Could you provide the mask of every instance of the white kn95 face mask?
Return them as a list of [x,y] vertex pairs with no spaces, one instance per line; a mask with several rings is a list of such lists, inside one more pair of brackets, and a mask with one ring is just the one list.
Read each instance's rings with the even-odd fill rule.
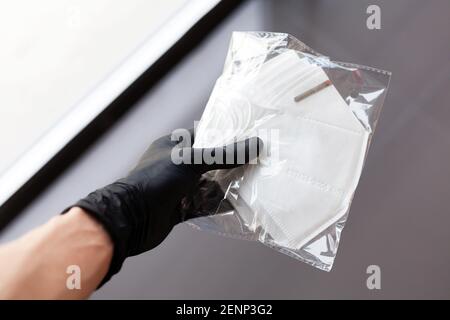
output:
[[219,78],[197,128],[194,147],[216,147],[257,134],[264,142],[264,150],[260,156],[260,164],[246,166],[238,191],[238,196],[229,199],[247,227],[253,231],[260,228],[275,244],[294,249],[301,248],[345,215],[348,210],[361,173],[369,135],[335,88],[322,68],[310,62],[307,57],[296,51],[287,49],[280,54],[264,62],[256,73],[251,75]]

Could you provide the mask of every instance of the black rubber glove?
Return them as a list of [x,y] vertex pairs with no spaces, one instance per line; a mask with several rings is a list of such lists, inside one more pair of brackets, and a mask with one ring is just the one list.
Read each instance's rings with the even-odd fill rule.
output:
[[[194,149],[190,147],[193,143],[193,130],[186,130],[179,139],[172,141],[171,135],[165,136],[153,142],[141,159],[137,166],[128,176],[90,194],[85,198],[77,202],[73,207],[79,207],[85,210],[100,222],[111,236],[114,246],[114,252],[110,268],[102,283],[107,281],[120,270],[123,262],[127,257],[139,254],[154,248],[163,241],[175,225],[192,217],[186,210],[179,210],[182,199],[192,197],[199,187],[201,175],[209,170],[234,168],[258,156],[263,144],[259,138],[252,138],[218,149]],[[220,160],[208,165],[202,155],[217,155]],[[184,159],[183,163],[175,165],[172,155],[176,154]],[[242,157],[239,165],[238,154]],[[231,164],[230,159],[235,160]]]

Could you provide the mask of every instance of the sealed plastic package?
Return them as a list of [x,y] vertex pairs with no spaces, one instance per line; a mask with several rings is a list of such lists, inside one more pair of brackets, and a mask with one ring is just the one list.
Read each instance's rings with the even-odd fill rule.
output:
[[218,147],[256,135],[262,139],[264,146],[257,163],[231,170],[218,170],[208,174],[203,178],[209,182],[207,189],[211,192],[212,183],[217,186],[219,197],[199,197],[199,217],[188,222],[200,229],[249,240],[255,240],[323,270],[331,270],[337,251],[339,241],[362,170],[369,146],[385,97],[390,77],[390,72],[368,67],[346,63],[336,62],[314,51],[298,40],[288,34],[260,32],[234,32],[232,37],[223,73],[218,79],[196,130],[194,148]]

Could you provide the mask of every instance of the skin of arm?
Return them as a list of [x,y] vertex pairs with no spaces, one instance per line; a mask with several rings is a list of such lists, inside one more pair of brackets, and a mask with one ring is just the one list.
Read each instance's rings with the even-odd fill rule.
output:
[[[194,129],[189,130],[178,130],[177,134],[164,136],[154,141],[143,155],[138,164],[126,177],[93,192],[73,205],[67,213],[55,217],[45,224],[33,230],[19,239],[0,247],[0,299],[76,299],[87,298],[98,286],[102,281],[107,281],[120,270],[125,259],[148,251],[159,245],[177,224],[192,218],[198,217],[194,204],[202,183],[201,178],[204,173],[219,169],[232,169],[245,164],[236,160],[242,158],[246,164],[256,158],[263,147],[262,141],[255,137],[218,148],[195,149],[191,147],[194,139]],[[214,154],[218,157],[213,163],[203,162],[204,156]],[[184,159],[189,159],[185,162],[175,163],[173,159],[174,151]],[[73,281],[80,270],[81,288],[76,288]],[[201,162],[196,162],[195,155],[200,153]]]
[[[56,216],[43,225],[35,229],[18,239],[0,247],[0,299],[80,299],[87,298],[97,287],[107,272],[110,264],[113,252],[113,244],[108,234],[97,221],[80,208],[75,207],[63,215]],[[68,271],[68,266],[78,266],[80,271],[81,289],[68,289],[67,280],[71,275]]]

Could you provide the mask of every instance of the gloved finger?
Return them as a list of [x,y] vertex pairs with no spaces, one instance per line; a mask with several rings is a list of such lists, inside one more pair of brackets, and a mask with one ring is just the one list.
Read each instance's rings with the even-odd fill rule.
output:
[[190,136],[190,140],[189,141],[186,137],[186,147],[193,147],[195,140],[195,129],[193,128],[191,128],[187,130],[189,132]]
[[176,146],[184,148],[188,148],[193,146],[194,142],[194,128],[189,129],[185,129],[181,128],[182,129],[177,129],[172,132],[168,137],[170,139],[171,143],[172,146]]
[[141,157],[138,164],[132,171],[133,171],[145,166],[145,159],[149,158],[150,155],[158,152],[161,150],[169,150],[178,148],[178,149],[186,147],[190,148],[193,144],[194,136],[194,128],[190,129],[176,129],[170,134],[161,137],[153,141],[152,143]]
[[184,221],[213,214],[219,214],[232,211],[233,207],[225,197],[225,193],[217,182],[202,177],[198,182],[193,192],[184,197],[175,211],[176,213],[174,216],[178,219],[175,224]]
[[263,143],[261,139],[257,137],[254,137],[222,147],[214,148],[191,148],[186,152],[190,152],[190,156],[191,164],[194,166],[195,170],[201,174],[211,170],[224,169],[232,169],[248,163],[255,164],[260,153],[263,147]]

